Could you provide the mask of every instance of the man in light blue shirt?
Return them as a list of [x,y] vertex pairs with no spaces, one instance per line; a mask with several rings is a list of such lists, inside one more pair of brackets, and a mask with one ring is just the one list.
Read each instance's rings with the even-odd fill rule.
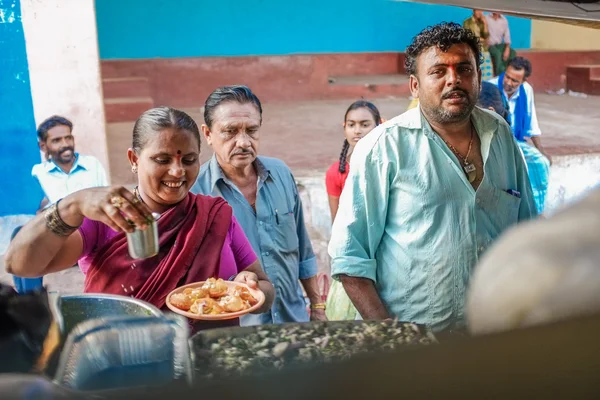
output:
[[[39,126],[37,132],[39,146],[47,160],[32,167],[32,184],[46,195],[41,202],[40,209],[61,199],[71,193],[91,187],[108,186],[105,170],[97,159],[91,156],[80,155],[74,151],[74,138],[72,133],[73,125],[71,121],[63,117],[54,115],[43,121]],[[43,277],[35,278],[21,278],[14,275],[13,279],[18,292],[25,292],[43,287]],[[13,238],[21,227],[17,227],[13,233]]]
[[62,116],[52,116],[41,123],[38,129],[38,143],[47,160],[34,166],[31,174],[38,179],[51,205],[71,193],[87,188],[94,187],[108,186],[106,172],[100,163],[95,157],[83,155],[76,153],[74,147],[74,137],[72,133],[73,126],[72,122]]
[[496,114],[476,107],[481,83],[479,40],[469,31],[454,23],[445,23],[426,29],[417,36],[407,50],[406,68],[409,73],[412,95],[419,99],[419,106],[377,127],[357,144],[351,163],[350,174],[340,200],[340,208],[333,226],[329,252],[332,258],[332,276],[340,280],[363,319],[381,319],[392,318],[426,324],[436,330],[464,328],[465,293],[475,264],[486,249],[503,231],[520,221],[535,217],[536,211],[524,161],[507,123]]
[[204,165],[191,192],[222,197],[232,206],[234,214],[244,231],[276,291],[275,301],[270,312],[258,315],[248,315],[241,319],[242,325],[308,321],[309,317],[300,282],[304,288],[311,304],[311,320],[325,319],[324,307],[317,284],[317,263],[304,222],[302,205],[294,178],[289,168],[281,160],[265,157],[258,157],[259,131],[262,121],[262,107],[257,97],[246,86],[227,86],[215,90],[205,102],[203,135],[216,154]]

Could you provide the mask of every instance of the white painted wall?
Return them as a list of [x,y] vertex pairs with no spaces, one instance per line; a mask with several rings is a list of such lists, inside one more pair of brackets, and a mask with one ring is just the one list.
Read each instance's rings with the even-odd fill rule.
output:
[[51,115],[58,114],[66,117],[74,123],[74,133],[76,140],[76,151],[97,157],[109,173],[105,119],[101,81],[94,0],[21,0],[22,18],[26,42],[31,88],[36,125]]

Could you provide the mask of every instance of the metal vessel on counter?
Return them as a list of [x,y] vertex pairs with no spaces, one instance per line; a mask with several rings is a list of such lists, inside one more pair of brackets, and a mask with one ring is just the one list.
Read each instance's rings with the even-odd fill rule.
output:
[[141,230],[136,228],[134,232],[126,234],[127,238],[129,255],[134,259],[143,259],[152,257],[158,254],[159,249],[158,230],[157,222],[160,216],[158,213],[152,213],[153,218],[147,222],[149,222],[147,229]]

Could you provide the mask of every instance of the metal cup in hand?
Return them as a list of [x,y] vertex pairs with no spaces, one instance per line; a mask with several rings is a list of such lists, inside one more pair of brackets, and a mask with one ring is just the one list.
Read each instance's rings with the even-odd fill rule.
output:
[[144,230],[136,229],[130,233],[126,233],[127,238],[129,255],[134,259],[143,259],[152,257],[158,254],[159,250],[159,245],[157,221],[160,216],[158,213],[153,213],[151,221],[148,221],[148,227]]

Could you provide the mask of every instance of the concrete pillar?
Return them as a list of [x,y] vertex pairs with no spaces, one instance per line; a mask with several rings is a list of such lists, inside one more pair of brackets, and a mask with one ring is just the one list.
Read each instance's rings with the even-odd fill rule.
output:
[[13,229],[27,221],[36,210],[40,200],[31,184],[31,168],[42,160],[37,146],[36,127],[41,121],[54,114],[62,115],[73,121],[76,150],[81,153],[96,156],[109,172],[106,129],[101,81],[94,0],[0,0],[0,97],[0,108],[7,115],[0,120],[0,169],[9,173],[0,195],[0,256],[4,253]]
[[94,156],[100,160],[110,177],[108,159],[106,131],[99,58],[94,0],[21,0],[22,21],[25,33],[31,89],[36,125],[51,115],[58,114],[66,117],[74,123],[74,131],[76,151]]

